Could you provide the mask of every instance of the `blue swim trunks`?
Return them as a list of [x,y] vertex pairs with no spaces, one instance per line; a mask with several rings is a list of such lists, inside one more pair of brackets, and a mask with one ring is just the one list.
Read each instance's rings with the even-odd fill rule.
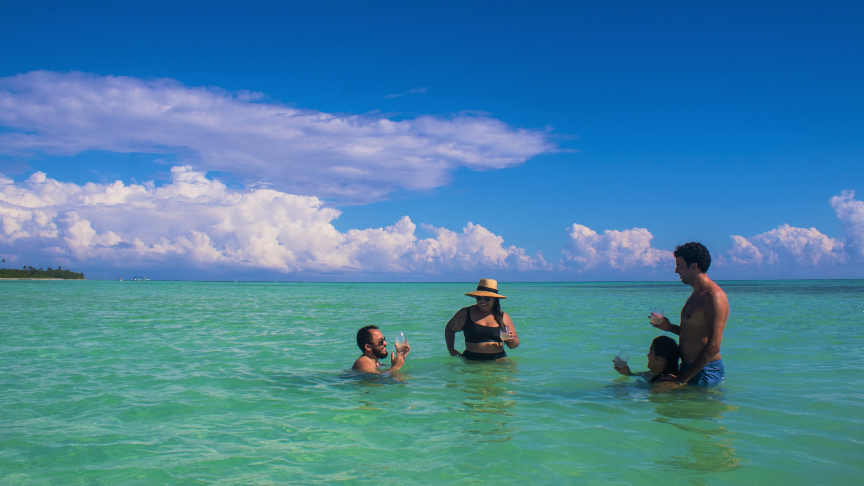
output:
[[[688,382],[689,385],[699,385],[712,386],[721,383],[724,379],[725,375],[724,366],[721,359],[707,363],[705,367]],[[683,375],[692,363],[682,363],[680,371]]]

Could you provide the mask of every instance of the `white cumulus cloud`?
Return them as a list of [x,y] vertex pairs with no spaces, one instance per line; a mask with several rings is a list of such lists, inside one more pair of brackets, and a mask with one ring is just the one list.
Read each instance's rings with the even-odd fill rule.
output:
[[109,184],[88,183],[82,186],[59,182],[38,171],[21,184],[0,175],[0,249],[7,260],[16,261],[35,256],[48,256],[64,264],[86,262],[123,267],[162,265],[264,269],[282,272],[411,272],[436,273],[448,270],[469,270],[481,268],[525,270],[549,268],[542,255],[528,256],[524,249],[503,245],[503,238],[470,221],[461,232],[430,226],[424,228],[435,236],[421,239],[415,234],[416,226],[407,215],[390,227],[339,231],[331,224],[341,212],[325,206],[317,197],[293,195],[271,189],[235,190],[184,165],[171,168],[171,182],[158,188],[152,183],[125,185],[119,181]]
[[809,267],[824,267],[864,260],[864,202],[854,199],[855,191],[844,191],[839,195],[831,198],[830,203],[844,227],[846,235],[845,241],[827,236],[815,228],[802,228],[784,224],[775,229],[748,238],[738,235],[731,236],[732,244],[727,253],[719,258],[720,264],[778,267],[790,266]]
[[858,261],[864,260],[864,201],[859,201],[854,199],[855,191],[843,191],[840,195],[832,197],[830,204],[837,214],[838,218],[842,221],[846,235],[846,249],[852,258]]
[[248,183],[267,182],[274,189],[294,194],[336,198],[345,202],[366,202],[382,198],[394,190],[435,188],[448,182],[452,172],[461,165],[476,170],[499,169],[517,165],[538,154],[556,150],[547,133],[539,130],[517,129],[487,115],[422,116],[412,119],[395,121],[381,116],[332,114],[263,101],[260,94],[244,92],[231,93],[214,88],[188,87],[173,80],[38,71],[0,79],[0,124],[12,130],[0,132],[0,153],[19,155],[33,154],[71,155],[90,150],[173,154],[196,169],[228,172]]
[[746,238],[739,235],[731,235],[732,245],[728,252],[728,260],[720,258],[718,263],[724,264],[728,262],[735,264],[742,264],[747,265],[760,263],[764,260],[764,256],[757,247]]
[[777,228],[747,239],[739,235],[732,235],[732,245],[727,254],[728,262],[733,264],[752,265],[786,265],[809,266],[832,265],[845,262],[847,258],[843,243],[822,233],[815,228],[803,228],[793,227],[787,224],[783,224]]
[[568,231],[570,239],[568,248],[564,250],[565,259],[561,263],[566,267],[570,267],[583,271],[597,268],[604,269],[629,270],[638,269],[655,268],[658,264],[667,265],[674,260],[671,252],[651,247],[652,234],[645,228],[635,228],[623,231],[613,230],[605,230],[602,235],[585,226],[578,224],[573,224]]

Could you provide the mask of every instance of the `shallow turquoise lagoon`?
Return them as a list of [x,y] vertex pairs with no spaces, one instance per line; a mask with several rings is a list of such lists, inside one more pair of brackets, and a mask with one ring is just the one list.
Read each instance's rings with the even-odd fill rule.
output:
[[[619,350],[629,351],[631,368],[644,370],[649,341],[659,333],[648,324],[647,311],[658,304],[674,317],[690,290],[678,283],[501,284],[505,310],[512,315],[523,344],[503,363],[469,363],[446,355],[442,327],[454,312],[472,300],[461,295],[476,284],[350,284],[0,281],[0,484],[103,484],[108,485],[346,483],[461,484],[503,483],[562,484],[863,484],[864,460],[864,281],[724,282],[733,311],[722,343],[727,382],[714,390],[686,389],[663,393],[615,373],[610,362]],[[413,349],[401,376],[358,377],[346,370],[359,353],[353,340],[357,329],[373,322],[389,337],[403,330]]]

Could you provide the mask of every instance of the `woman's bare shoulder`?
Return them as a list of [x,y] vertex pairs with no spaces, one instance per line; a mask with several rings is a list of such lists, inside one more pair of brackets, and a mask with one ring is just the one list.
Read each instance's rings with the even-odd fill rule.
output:
[[448,327],[449,327],[454,331],[460,331],[466,318],[467,312],[468,314],[470,308],[466,307],[458,310],[450,320],[448,323]]

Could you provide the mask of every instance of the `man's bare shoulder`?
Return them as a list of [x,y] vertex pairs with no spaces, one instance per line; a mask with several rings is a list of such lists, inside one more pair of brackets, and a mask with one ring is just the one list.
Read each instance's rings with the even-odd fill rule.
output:
[[366,356],[360,356],[355,362],[352,368],[353,370],[367,372],[377,372],[378,370],[375,362]]
[[726,295],[722,288],[715,282],[707,278],[700,290],[694,290],[694,295],[695,295],[703,300],[709,300],[714,299],[718,296],[725,298]]
[[721,301],[727,301],[727,297],[724,290],[717,284],[711,280],[709,287],[708,285],[704,294],[706,299],[714,302]]
[[700,306],[707,311],[718,313],[721,315],[727,315],[729,307],[728,299],[727,296],[720,286],[712,281],[703,291],[700,296]]

